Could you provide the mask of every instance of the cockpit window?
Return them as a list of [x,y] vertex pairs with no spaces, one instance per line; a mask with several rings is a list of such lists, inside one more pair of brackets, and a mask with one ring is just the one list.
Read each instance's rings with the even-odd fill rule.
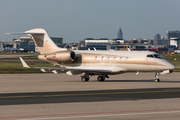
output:
[[147,55],[147,57],[152,58],[156,58],[163,59],[163,57],[161,55],[157,54],[149,54],[151,55]]
[[158,54],[154,54],[155,59],[156,58],[163,59],[163,57],[162,56]]
[[154,58],[154,56],[152,55],[147,55],[147,57],[151,57]]

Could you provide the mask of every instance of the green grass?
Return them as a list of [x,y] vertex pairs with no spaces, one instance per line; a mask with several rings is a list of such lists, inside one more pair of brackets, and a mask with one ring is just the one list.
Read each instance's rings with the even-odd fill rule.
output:
[[[165,58],[167,60],[171,62],[171,61],[180,61],[180,54],[171,54],[173,55],[169,54],[161,54],[161,56]],[[176,59],[177,60],[175,60],[175,59]],[[179,63],[180,63],[180,62],[179,62]]]
[[[35,69],[23,68],[22,63],[21,63],[19,58],[10,58],[6,59],[0,59],[0,74],[8,74],[23,73],[42,73],[40,69]],[[40,60],[38,60],[37,56],[33,56],[29,57],[23,57],[23,58],[27,64],[31,67],[55,67],[51,64]]]
[[[0,63],[0,67],[2,68],[3,67],[23,67],[22,64],[23,63]],[[48,63],[44,64],[38,63],[28,63],[27,61],[27,64],[31,67],[53,67],[53,65]]]
[[177,68],[172,71],[174,72],[180,72],[180,68]]
[[176,65],[180,65],[180,60],[179,62],[177,61],[168,61],[171,63],[176,66]]
[[16,74],[20,73],[18,74],[23,73],[41,73],[43,72],[39,69],[32,69],[24,68],[10,67],[2,67],[4,68],[0,68],[0,74]]
[[[163,57],[171,63],[176,66],[180,66],[180,54],[171,54],[173,55],[169,54],[161,54],[162,58]],[[180,72],[180,68],[177,68],[172,71],[174,72]]]

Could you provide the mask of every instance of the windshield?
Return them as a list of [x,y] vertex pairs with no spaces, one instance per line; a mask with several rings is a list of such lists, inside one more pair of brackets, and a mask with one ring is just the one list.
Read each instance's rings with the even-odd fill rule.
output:
[[158,54],[154,54],[154,57],[157,58],[163,59],[163,57],[162,56]]
[[164,59],[161,55],[157,54],[150,54],[146,56],[149,58],[155,58]]

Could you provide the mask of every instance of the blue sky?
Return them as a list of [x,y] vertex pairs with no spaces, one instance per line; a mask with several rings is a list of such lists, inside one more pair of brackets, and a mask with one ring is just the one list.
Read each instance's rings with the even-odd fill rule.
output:
[[158,33],[166,37],[166,32],[173,30],[180,30],[180,0],[1,0],[0,5],[0,41],[9,41],[13,38],[19,39],[19,36],[7,35],[3,33],[10,32],[21,32],[35,28],[44,28],[48,32],[50,36],[55,37],[63,37],[65,42],[80,42],[78,41],[89,37],[94,38],[106,38],[113,39],[117,37],[117,32],[120,27],[123,33],[123,38],[127,40],[135,38],[153,39],[154,35]]

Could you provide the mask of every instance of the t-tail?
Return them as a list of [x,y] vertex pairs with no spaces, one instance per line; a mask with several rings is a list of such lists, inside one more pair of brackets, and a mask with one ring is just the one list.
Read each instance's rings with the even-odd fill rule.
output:
[[31,36],[36,46],[41,54],[49,54],[60,51],[65,51],[68,49],[64,48],[59,48],[50,38],[46,30],[45,30],[41,28],[38,28],[30,30],[23,32],[25,33],[7,33],[10,34],[25,34]]

